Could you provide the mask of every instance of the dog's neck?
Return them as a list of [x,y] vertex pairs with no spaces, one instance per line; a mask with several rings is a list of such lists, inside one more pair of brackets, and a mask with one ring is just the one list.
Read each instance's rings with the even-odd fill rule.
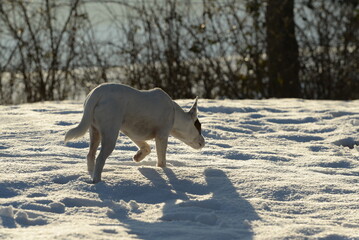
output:
[[174,111],[175,109],[174,119],[173,130],[178,130],[182,128],[185,123],[186,116],[186,112],[175,102],[174,103]]

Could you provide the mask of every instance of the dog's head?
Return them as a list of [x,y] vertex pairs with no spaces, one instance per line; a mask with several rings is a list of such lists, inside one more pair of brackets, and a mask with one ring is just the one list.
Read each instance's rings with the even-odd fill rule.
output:
[[201,128],[201,124],[198,118],[197,113],[197,102],[198,98],[196,98],[194,103],[190,110],[178,120],[179,122],[176,127],[171,133],[171,135],[178,139],[182,141],[186,144],[190,146],[195,149],[200,149],[204,147],[205,143],[205,141],[202,135]]

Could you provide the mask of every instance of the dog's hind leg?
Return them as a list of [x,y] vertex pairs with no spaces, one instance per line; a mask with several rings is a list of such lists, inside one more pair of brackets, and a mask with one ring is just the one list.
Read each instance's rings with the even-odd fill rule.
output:
[[93,177],[93,183],[97,183],[101,181],[101,176],[105,163],[106,160],[112,152],[114,150],[118,136],[119,132],[119,127],[117,130],[111,127],[105,131],[101,131],[101,150],[97,158],[96,159],[95,167]]
[[116,101],[109,100],[96,107],[94,114],[94,119],[96,123],[96,126],[101,136],[101,149],[99,154],[96,159],[93,177],[93,183],[97,183],[101,181],[101,176],[106,160],[112,152],[114,150],[121,126],[122,121],[123,113],[119,110],[114,113],[114,109],[118,106]]
[[133,141],[139,148],[139,149],[135,155],[134,155],[133,159],[135,162],[139,162],[145,158],[149,153],[150,155],[151,150],[150,146],[144,141],[134,141],[133,139]]
[[87,156],[87,163],[88,171],[91,177],[93,177],[94,166],[95,164],[96,153],[101,140],[101,136],[98,130],[93,126],[91,126],[89,131],[90,133],[90,143],[89,152]]

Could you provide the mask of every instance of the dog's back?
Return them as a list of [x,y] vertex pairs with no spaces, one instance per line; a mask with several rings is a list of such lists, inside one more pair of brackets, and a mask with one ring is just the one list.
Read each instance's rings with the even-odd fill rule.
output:
[[[94,110],[94,119],[97,125],[98,120],[96,118],[104,119],[104,114],[111,115],[111,117],[120,120],[121,125],[120,130],[134,140],[147,140],[155,137],[156,133],[163,130],[168,131],[172,128],[174,115],[173,101],[164,91],[158,88],[151,90],[140,91],[125,85],[117,84],[103,84],[94,90],[92,94],[96,99],[96,95],[101,95],[101,96]],[[111,122],[110,118],[108,121]]]

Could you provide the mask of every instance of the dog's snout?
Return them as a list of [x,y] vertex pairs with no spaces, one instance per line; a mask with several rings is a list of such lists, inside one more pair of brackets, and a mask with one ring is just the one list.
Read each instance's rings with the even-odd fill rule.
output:
[[204,147],[205,146],[205,142],[204,138],[201,138],[199,142],[198,143],[198,149],[200,149]]

